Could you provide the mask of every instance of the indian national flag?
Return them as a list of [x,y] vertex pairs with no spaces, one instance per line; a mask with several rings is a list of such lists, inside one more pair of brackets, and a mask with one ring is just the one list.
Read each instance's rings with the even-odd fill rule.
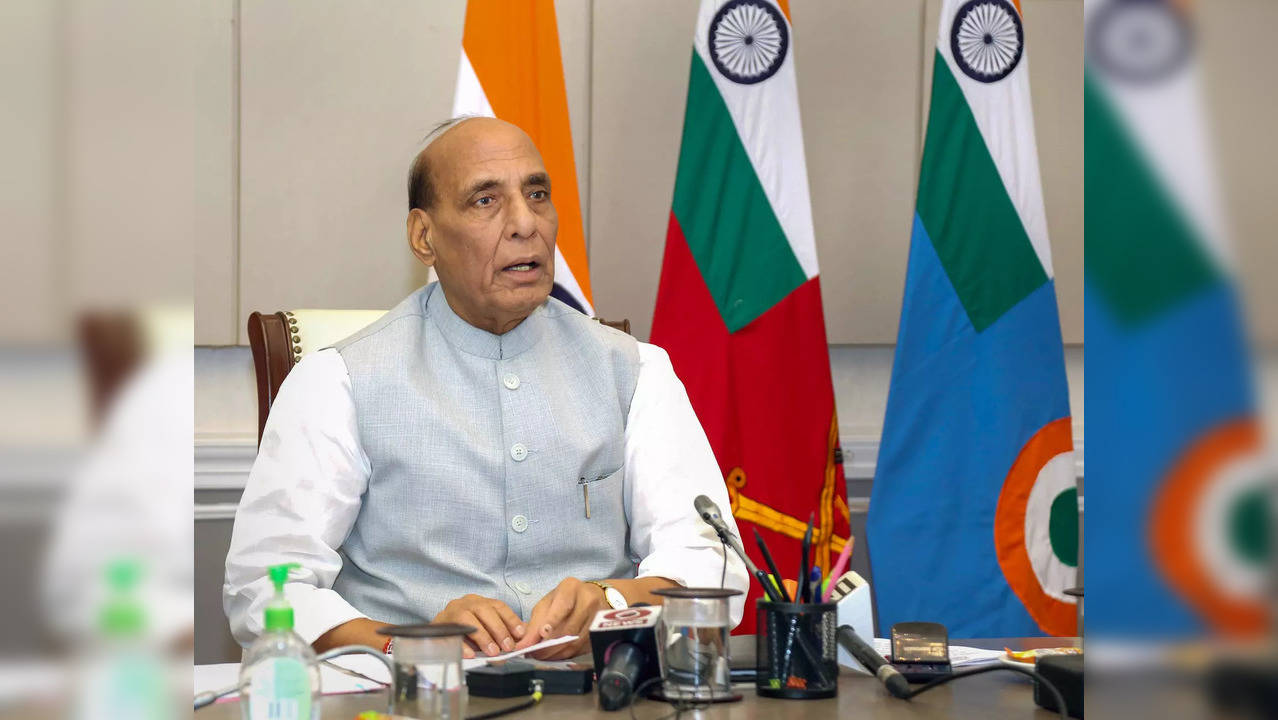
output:
[[[826,570],[848,539],[848,511],[841,464],[798,103],[788,7],[768,0],[704,0],[695,32],[683,133],[651,340],[669,353],[719,461],[747,551],[765,568],[751,537],[753,528],[762,532],[785,578],[795,578],[799,563],[799,542],[811,513],[815,513],[814,564]],[[754,586],[740,631],[754,632],[753,605],[761,590]]]
[[1070,413],[1052,268],[1031,108],[1026,40],[1020,4],[1014,0],[945,0],[941,10],[928,122],[893,373],[867,527],[880,627],[911,620],[938,621],[958,638],[1076,633],[1076,603],[1065,591],[1075,585],[1079,558],[1078,507]]
[[512,0],[500,3],[468,2],[453,112],[453,116],[478,115],[497,117],[521,127],[539,148],[553,185],[554,201],[559,221],[553,296],[590,315],[594,314],[584,233],[554,4],[552,0]]

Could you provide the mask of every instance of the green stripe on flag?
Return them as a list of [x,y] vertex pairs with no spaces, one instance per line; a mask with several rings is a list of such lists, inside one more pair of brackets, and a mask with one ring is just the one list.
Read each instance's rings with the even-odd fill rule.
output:
[[1014,207],[963,94],[941,54],[936,54],[930,111],[918,192],[918,212],[940,259],[976,331],[982,331],[1048,279]]
[[672,208],[698,266],[729,332],[740,330],[784,298],[807,279],[790,246],[746,152],[731,115],[701,58],[693,51],[686,113]]
[[1118,117],[1089,74],[1085,74],[1085,273],[1089,283],[1102,294],[1117,318],[1128,325],[1150,318],[1176,301],[1219,280],[1219,275],[1190,226],[1139,153]]

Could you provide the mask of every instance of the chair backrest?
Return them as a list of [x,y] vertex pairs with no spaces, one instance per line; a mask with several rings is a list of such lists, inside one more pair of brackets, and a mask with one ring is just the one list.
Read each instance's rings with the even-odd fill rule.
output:
[[189,351],[192,346],[193,321],[189,307],[156,305],[131,310],[115,309],[96,309],[83,312],[77,318],[77,338],[88,388],[92,426],[97,427],[105,418],[120,391],[144,365],[159,355],[177,350]]
[[[253,357],[258,391],[259,443],[272,405],[286,376],[304,355],[329,346],[372,323],[385,314],[386,310],[356,310],[300,309],[270,313],[253,312],[248,319],[248,334]],[[598,318],[599,322],[630,334],[630,320],[608,321]]]
[[142,363],[145,353],[143,331],[135,314],[122,311],[101,311],[85,312],[78,320],[78,340],[88,384],[92,422],[95,427],[101,423],[108,409],[122,387]]

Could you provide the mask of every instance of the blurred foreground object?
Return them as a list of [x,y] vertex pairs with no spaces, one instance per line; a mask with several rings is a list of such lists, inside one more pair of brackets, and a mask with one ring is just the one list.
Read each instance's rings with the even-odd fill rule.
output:
[[[207,82],[197,82],[195,57],[210,47],[192,34],[197,25],[229,36],[231,25],[216,18],[215,5],[142,0],[16,0],[0,4],[0,72],[7,92],[0,133],[6,161],[0,169],[0,302],[0,440],[0,536],[7,593],[0,599],[1,705],[14,717],[57,717],[55,710],[27,708],[24,703],[50,703],[58,710],[72,710],[74,697],[103,698],[142,687],[143,704],[88,703],[99,717],[171,717],[173,710],[130,666],[130,657],[159,665],[167,675],[189,658],[192,617],[192,241],[217,242],[215,173],[195,171],[196,163],[222,151],[196,147],[195,136],[210,124],[197,122],[196,99]],[[130,338],[123,328],[77,326],[82,319],[111,314],[138,324],[142,338]],[[143,622],[104,619],[101,613],[127,599]],[[51,695],[46,688],[73,676],[82,683]],[[169,330],[153,334],[164,342],[147,344],[152,317]],[[190,683],[189,664],[176,675]]]
[[171,307],[140,315],[136,325],[143,327],[145,359],[122,385],[108,408],[100,431],[88,450],[86,460],[76,473],[56,522],[45,569],[45,595],[60,634],[92,633],[103,589],[97,578],[120,557],[136,558],[147,568],[137,590],[150,615],[149,631],[167,642],[190,634],[193,620],[191,603],[193,528],[191,439],[193,435],[192,392],[193,328],[189,311]]
[[104,572],[108,594],[99,613],[97,629],[84,647],[77,648],[80,662],[78,678],[79,684],[73,720],[122,720],[129,718],[144,720],[160,720],[173,716],[174,703],[163,656],[148,632],[148,611],[137,593],[144,571],[141,563],[134,559],[123,558],[108,564]]
[[[44,570],[46,621],[68,649],[76,683],[73,719],[111,720],[129,718],[162,719],[176,716],[174,698],[184,694],[171,676],[188,663],[193,626],[192,585],[193,580],[192,439],[192,359],[193,325],[190,310],[178,307],[114,315],[99,328],[126,328],[119,337],[97,338],[110,360],[101,367],[88,369],[97,398],[105,401],[100,430],[88,449],[85,462],[74,475],[64,504],[56,520]],[[136,354],[142,361],[129,373],[126,360]]]
[[1196,28],[1189,13],[1192,3],[1151,0],[1089,0],[1086,4],[1085,131],[1087,375],[1089,392],[1087,553],[1088,633],[1092,637],[1152,640],[1198,637],[1206,633],[1255,638],[1270,626],[1268,599],[1273,473],[1266,461],[1244,322],[1200,83]]

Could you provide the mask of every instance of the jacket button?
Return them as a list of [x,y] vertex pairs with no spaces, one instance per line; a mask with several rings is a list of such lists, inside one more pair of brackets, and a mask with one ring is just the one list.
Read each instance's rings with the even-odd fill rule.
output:
[[528,451],[525,445],[521,443],[515,443],[510,450],[511,457],[517,462],[520,462],[527,458]]
[[514,531],[518,533],[522,533],[525,532],[528,526],[528,521],[525,515],[520,514],[514,516],[511,521],[511,526]]
[[529,584],[520,580],[519,582],[515,583],[515,589],[519,592],[525,595],[531,594],[531,588]]
[[515,373],[509,372],[503,376],[502,381],[505,387],[511,390],[514,390],[518,388],[520,384],[520,379]]

